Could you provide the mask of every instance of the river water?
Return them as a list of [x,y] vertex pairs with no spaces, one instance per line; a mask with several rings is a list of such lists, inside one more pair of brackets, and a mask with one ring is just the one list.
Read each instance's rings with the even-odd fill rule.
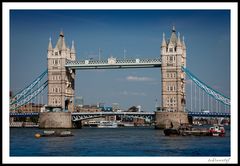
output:
[[201,156],[230,156],[230,130],[229,126],[225,126],[226,134],[224,137],[198,136],[181,136],[169,137],[164,135],[163,130],[157,130],[152,127],[113,128],[91,128],[73,129],[71,130],[74,136],[68,137],[42,137],[37,139],[33,136],[37,133],[42,133],[43,130],[36,128],[10,128],[10,156],[67,156],[74,156],[78,157],[89,156],[93,157],[102,156],[108,157],[109,156],[127,156],[156,156],[160,157],[173,156],[192,156],[196,157]]

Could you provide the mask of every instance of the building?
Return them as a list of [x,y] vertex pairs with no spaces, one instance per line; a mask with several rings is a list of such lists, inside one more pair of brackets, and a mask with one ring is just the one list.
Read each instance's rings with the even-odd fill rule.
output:
[[81,106],[75,106],[75,112],[101,112],[102,109],[98,107],[95,105],[82,105],[84,106],[79,107]]
[[186,48],[184,40],[184,38],[180,39],[180,34],[179,32],[177,37],[176,32],[176,31],[174,26],[173,26],[171,35],[170,40],[166,40],[165,38],[165,34],[163,32],[163,38],[161,48],[161,53],[162,65],[161,69],[162,75],[162,107],[168,109],[164,111],[175,112],[183,112],[185,108],[185,74],[182,70],[182,66],[186,68]]
[[145,119],[141,117],[137,117],[139,118],[133,118],[133,122],[135,126],[141,126],[145,124]]
[[141,112],[141,106],[139,105],[137,106],[138,112]]
[[183,70],[186,66],[186,47],[184,37],[180,38],[180,32],[177,37],[176,32],[174,25],[173,27],[169,41],[165,39],[165,35],[163,32],[163,37],[161,47],[161,71],[162,79],[161,77],[162,87],[162,100],[160,110],[155,112],[155,128],[164,129],[170,127],[178,127],[182,124],[188,124],[189,122],[187,113],[185,112],[186,98],[185,93],[186,75]]
[[84,100],[82,96],[79,97],[78,95],[76,98],[75,96],[75,106],[83,107],[84,103]]
[[22,106],[21,106],[15,110],[11,111],[14,112],[23,113],[38,112],[38,113],[41,112],[41,108],[45,105],[41,104],[30,103],[26,104]]
[[106,116],[105,119],[107,121],[116,121],[117,120],[116,115],[109,115],[111,116]]
[[72,41],[72,45],[71,49],[66,46],[63,32],[61,32],[55,48],[52,47],[52,43],[50,38],[48,48],[48,54],[47,58],[48,62],[48,105],[54,107],[54,106],[58,107],[60,106],[63,110],[67,110],[71,112],[74,111],[74,91],[75,87],[74,83],[75,75],[75,71],[73,70],[69,70],[65,67],[66,61],[70,60],[73,61],[76,59],[76,54],[74,44]]
[[120,110],[120,106],[119,103],[112,103],[112,109],[114,112]]

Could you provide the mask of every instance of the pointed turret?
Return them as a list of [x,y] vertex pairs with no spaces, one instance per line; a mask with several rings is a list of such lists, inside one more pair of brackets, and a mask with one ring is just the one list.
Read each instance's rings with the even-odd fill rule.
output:
[[182,41],[182,45],[183,49],[186,49],[185,40],[184,42],[184,37],[183,35]]
[[64,36],[62,39],[62,50],[66,50],[68,48],[66,46]]
[[75,53],[75,50],[74,41],[72,41],[71,53]]
[[173,24],[172,31],[176,32],[175,27]]
[[162,44],[162,45],[160,46],[165,47],[167,46],[165,38],[165,33],[163,33]]
[[166,53],[167,49],[167,44],[165,38],[165,33],[163,33],[162,43],[161,48],[161,53],[162,55]]
[[74,41],[72,41],[72,44],[70,52],[70,58],[71,60],[75,60],[76,58],[76,53],[74,43]]
[[170,39],[170,43],[171,43],[175,45],[177,44],[177,38],[176,33],[175,26],[173,26],[172,31],[171,38]]
[[51,39],[51,37],[49,38],[48,51],[51,51],[53,49]]
[[179,47],[181,47],[182,46],[180,38],[180,33],[178,32],[177,45]]
[[64,36],[63,31],[61,31],[59,37],[58,41],[56,45],[55,49],[62,50],[66,50],[66,46]]

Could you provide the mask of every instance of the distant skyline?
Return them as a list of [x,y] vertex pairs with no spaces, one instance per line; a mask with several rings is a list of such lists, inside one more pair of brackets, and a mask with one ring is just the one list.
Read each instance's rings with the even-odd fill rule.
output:
[[[70,48],[72,40],[74,40],[78,60],[89,59],[89,58],[98,59],[99,51],[99,47],[101,50],[101,59],[106,59],[111,56],[118,58],[137,58],[159,58],[163,31],[166,35],[166,39],[170,37],[173,24],[182,37],[184,36],[187,49],[187,68],[206,84],[220,92],[226,96],[230,97],[230,10],[11,10],[10,15],[10,89],[15,93],[25,87],[47,68],[47,48],[50,37],[54,47],[62,29],[67,44]],[[83,96],[85,104],[95,104],[98,102],[102,102],[109,106],[112,103],[119,103],[123,109],[127,109],[132,106],[141,105],[143,111],[154,111],[156,102],[161,100],[161,73],[159,68],[154,69],[133,69],[111,70],[92,70],[76,71],[75,92],[75,96]]]

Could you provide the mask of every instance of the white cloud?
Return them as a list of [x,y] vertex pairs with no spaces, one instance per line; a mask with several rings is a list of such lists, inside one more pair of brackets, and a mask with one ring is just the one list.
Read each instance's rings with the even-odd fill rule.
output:
[[130,92],[125,90],[122,92],[120,92],[121,95],[130,96],[145,96],[147,95],[143,92]]
[[126,80],[131,81],[154,81],[154,79],[149,77],[144,77],[132,76],[128,76],[127,75]]

